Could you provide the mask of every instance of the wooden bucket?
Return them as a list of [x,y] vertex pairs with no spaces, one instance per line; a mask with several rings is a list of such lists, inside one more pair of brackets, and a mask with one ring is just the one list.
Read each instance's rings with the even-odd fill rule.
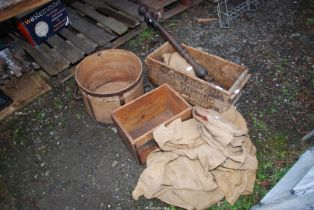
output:
[[142,64],[139,58],[135,54],[125,50],[117,49],[110,49],[108,50],[102,50],[84,58],[77,67],[75,73],[75,77],[87,111],[96,121],[106,123],[112,123],[111,115],[112,111],[130,101],[131,101],[144,93],[142,73]]

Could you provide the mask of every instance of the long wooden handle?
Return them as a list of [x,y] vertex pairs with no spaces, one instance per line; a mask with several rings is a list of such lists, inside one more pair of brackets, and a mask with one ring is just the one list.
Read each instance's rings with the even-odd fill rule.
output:
[[139,9],[139,14],[143,16],[148,24],[153,26],[156,29],[160,31],[160,32],[164,37],[183,58],[191,65],[197,77],[209,82],[213,80],[213,77],[211,77],[206,69],[206,68],[194,60],[188,52],[177,42],[165,28],[161,26],[157,20],[150,14],[145,6],[140,6]]

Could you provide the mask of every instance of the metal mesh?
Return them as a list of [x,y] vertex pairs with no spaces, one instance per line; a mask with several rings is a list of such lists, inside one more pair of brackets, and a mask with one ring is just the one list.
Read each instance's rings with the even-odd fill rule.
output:
[[239,15],[247,11],[256,11],[257,7],[258,0],[246,0],[243,2],[236,5],[231,8],[228,7],[230,7],[229,0],[218,0],[217,5],[217,11],[219,19],[219,24],[221,28],[229,28],[230,22],[236,18],[240,16]]

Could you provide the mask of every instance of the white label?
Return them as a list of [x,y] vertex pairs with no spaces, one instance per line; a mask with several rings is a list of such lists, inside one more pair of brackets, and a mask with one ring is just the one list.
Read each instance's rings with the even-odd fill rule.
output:
[[43,21],[38,22],[35,26],[35,32],[38,37],[46,37],[49,30],[49,27],[47,23]]

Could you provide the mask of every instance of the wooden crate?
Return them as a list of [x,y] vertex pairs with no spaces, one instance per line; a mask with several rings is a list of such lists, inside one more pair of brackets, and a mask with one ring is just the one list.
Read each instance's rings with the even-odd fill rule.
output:
[[210,83],[200,79],[169,68],[162,62],[161,57],[164,53],[174,52],[175,51],[169,43],[166,43],[147,56],[145,62],[148,67],[148,75],[150,79],[154,84],[159,85],[166,83],[168,84],[181,94],[184,98],[194,105],[197,105],[206,108],[212,108],[220,112],[226,110],[239,99],[243,88],[247,82],[250,76],[247,69],[244,67],[194,48],[184,45],[183,46],[191,55],[193,57],[207,69],[210,75],[214,76],[214,82]]
[[112,113],[112,117],[121,138],[138,161],[142,164],[146,162],[146,159],[149,153],[157,147],[157,145],[153,139],[153,132],[160,124],[167,124],[176,119],[181,117],[182,121],[191,117],[192,107],[176,92],[169,86],[165,84],[127,104],[117,109]]
[[184,11],[190,7],[196,4],[201,2],[203,0],[140,0],[141,3],[147,6],[150,11],[155,14],[159,21],[163,21]]

